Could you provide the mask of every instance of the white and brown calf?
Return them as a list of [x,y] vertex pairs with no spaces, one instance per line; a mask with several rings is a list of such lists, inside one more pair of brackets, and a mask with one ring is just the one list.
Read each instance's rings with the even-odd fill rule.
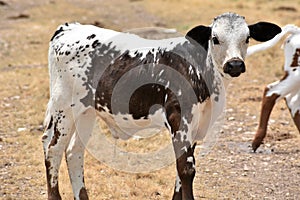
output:
[[264,50],[273,46],[287,33],[292,33],[286,39],[283,45],[284,51],[285,60],[284,67],[285,74],[281,80],[275,82],[270,84],[265,88],[263,96],[259,123],[257,132],[252,142],[252,147],[255,152],[262,142],[267,132],[268,121],[272,110],[276,102],[284,98],[294,122],[299,132],[300,132],[300,58],[300,29],[297,27],[292,25],[288,25],[282,28],[282,32],[275,37],[271,40],[265,43],[252,46],[248,48],[248,55],[259,51]]
[[[281,31],[280,27],[270,23],[262,22],[248,26],[243,17],[233,13],[226,13],[215,18],[211,26],[197,26],[187,33],[186,37],[158,40],[147,40],[132,34],[118,32],[89,25],[71,24],[66,24],[59,27],[51,39],[49,51],[50,96],[45,119],[45,131],[42,139],[44,148],[48,193],[48,199],[61,199],[58,183],[58,174],[62,156],[64,152],[75,199],[89,199],[84,183],[83,162],[85,145],[89,138],[95,122],[95,113],[106,122],[115,138],[127,139],[141,129],[157,127],[166,127],[170,133],[176,157],[177,175],[173,199],[180,200],[193,200],[193,180],[196,172],[195,167],[194,150],[196,141],[202,139],[222,111],[225,103],[225,89],[232,77],[237,77],[245,71],[244,59],[246,54],[250,37],[260,41],[266,41],[272,38]],[[138,122],[147,122],[145,126],[137,126]]]

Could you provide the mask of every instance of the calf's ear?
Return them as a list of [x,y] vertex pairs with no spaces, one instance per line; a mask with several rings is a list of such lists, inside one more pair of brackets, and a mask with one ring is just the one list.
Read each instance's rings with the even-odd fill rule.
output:
[[255,24],[253,24],[248,26],[250,31],[250,37],[258,41],[263,42],[267,41],[271,39],[281,32],[281,28],[275,24],[267,22],[259,22]]
[[208,41],[211,35],[211,27],[200,25],[193,28],[186,34],[186,38],[192,42],[196,42],[199,43],[206,51],[208,48]]

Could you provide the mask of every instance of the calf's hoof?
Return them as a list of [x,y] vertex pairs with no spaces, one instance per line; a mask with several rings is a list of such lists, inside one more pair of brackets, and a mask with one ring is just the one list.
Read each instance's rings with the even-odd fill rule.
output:
[[262,139],[258,138],[255,138],[252,142],[252,148],[255,153],[258,148],[262,143]]

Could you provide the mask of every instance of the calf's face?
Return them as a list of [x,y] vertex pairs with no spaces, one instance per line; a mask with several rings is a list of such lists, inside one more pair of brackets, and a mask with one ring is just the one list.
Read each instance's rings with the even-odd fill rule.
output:
[[187,38],[196,42],[203,46],[207,51],[213,65],[218,68],[219,72],[225,77],[237,77],[246,71],[244,60],[246,55],[250,38],[263,42],[272,39],[276,35],[281,32],[281,28],[274,24],[265,22],[261,22],[251,25],[247,25],[245,18],[234,13],[225,13],[215,18],[211,26],[198,26],[194,28],[187,33]]
[[215,18],[213,23],[211,27],[211,35],[209,41],[209,49],[211,53],[212,60],[214,65],[219,67],[221,72],[228,74],[233,77],[236,77],[247,70],[245,68],[244,59],[246,54],[250,36],[250,32],[248,26],[245,21],[243,17],[237,15],[231,14],[233,15],[221,16]]

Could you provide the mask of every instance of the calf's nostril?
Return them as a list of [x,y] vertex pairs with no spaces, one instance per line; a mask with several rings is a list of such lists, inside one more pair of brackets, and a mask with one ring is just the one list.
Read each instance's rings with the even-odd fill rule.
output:
[[228,63],[230,67],[235,69],[243,67],[241,66],[245,64],[244,63],[243,61],[235,60],[233,61],[231,61]]
[[229,62],[227,65],[227,69],[228,71],[232,70],[233,66],[233,64],[232,66]]
[[245,65],[243,61],[238,60],[235,60],[228,62],[228,70],[233,71],[238,71],[242,73],[245,72]]

